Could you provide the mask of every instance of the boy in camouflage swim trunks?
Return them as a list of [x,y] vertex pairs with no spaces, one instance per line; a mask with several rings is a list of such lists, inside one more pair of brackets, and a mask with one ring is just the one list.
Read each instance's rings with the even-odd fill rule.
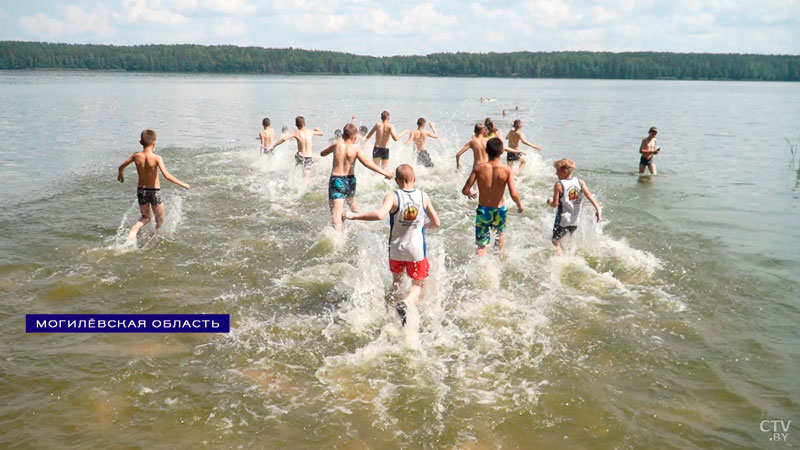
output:
[[128,240],[136,240],[138,230],[150,221],[151,211],[155,214],[156,222],[156,231],[163,225],[165,209],[161,199],[160,190],[159,169],[167,180],[188,189],[190,185],[181,181],[170,174],[164,164],[162,157],[154,153],[156,138],[156,132],[148,129],[141,132],[140,140],[143,150],[135,153],[125,160],[118,168],[118,181],[124,182],[123,172],[126,166],[134,161],[139,179],[137,190],[137,200],[140,208],[141,216],[137,222],[131,228],[128,235]]
[[[496,137],[488,140],[486,147],[488,162],[476,165],[473,170],[463,188],[462,193],[470,198],[479,198],[479,205],[476,211],[475,230],[475,238],[477,247],[476,254],[480,256],[485,255],[485,250],[491,239],[489,230],[494,229],[496,233],[496,247],[502,251],[504,244],[504,232],[506,224],[505,190],[507,186],[512,199],[516,204],[519,212],[523,212],[524,208],[514,183],[513,173],[511,168],[500,163],[499,158],[505,149],[502,140]],[[473,185],[477,180],[479,195],[475,194],[472,190]]]
[[343,128],[342,139],[330,145],[319,154],[323,157],[333,152],[333,161],[329,185],[329,203],[332,214],[332,223],[335,230],[340,231],[342,227],[342,214],[346,201],[351,211],[358,212],[358,205],[355,199],[356,189],[356,179],[354,174],[355,160],[360,161],[364,166],[390,179],[394,177],[392,173],[379,167],[365,156],[362,149],[356,143],[358,133],[355,124],[349,123]]

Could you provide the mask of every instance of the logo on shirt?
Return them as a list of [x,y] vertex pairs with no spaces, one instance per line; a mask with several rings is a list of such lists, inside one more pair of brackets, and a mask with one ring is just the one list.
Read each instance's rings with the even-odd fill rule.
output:
[[417,207],[413,205],[410,205],[405,209],[403,217],[404,221],[415,221],[419,213],[419,211]]
[[570,201],[574,201],[578,199],[579,196],[577,188],[570,188],[568,192],[568,198]]

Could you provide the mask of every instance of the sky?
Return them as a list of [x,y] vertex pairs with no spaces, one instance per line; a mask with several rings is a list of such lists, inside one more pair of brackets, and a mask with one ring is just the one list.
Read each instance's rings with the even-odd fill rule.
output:
[[127,45],[146,44],[226,44],[278,48],[288,47],[338,51],[377,56],[422,54],[447,52],[573,51],[656,51],[725,53],[800,54],[800,0],[579,0],[429,1],[407,0],[400,2],[369,0],[110,0],[101,1],[0,0],[0,40],[8,40]]

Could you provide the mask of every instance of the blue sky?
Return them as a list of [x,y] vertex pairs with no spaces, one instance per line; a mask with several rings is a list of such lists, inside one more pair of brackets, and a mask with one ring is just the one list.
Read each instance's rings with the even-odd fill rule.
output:
[[257,1],[249,0],[110,0],[104,1],[0,0],[0,40],[15,40],[128,45],[168,43],[225,44],[332,50],[374,55],[417,54],[447,51],[485,52],[582,50],[601,51],[663,51],[686,52],[800,54],[800,0],[619,0],[605,1],[571,0],[442,1],[310,0]]

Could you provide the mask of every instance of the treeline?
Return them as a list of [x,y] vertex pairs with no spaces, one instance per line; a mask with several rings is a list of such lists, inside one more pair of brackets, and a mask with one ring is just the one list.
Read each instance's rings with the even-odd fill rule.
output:
[[421,56],[371,57],[338,52],[227,46],[171,45],[118,46],[2,41],[0,45],[0,69],[75,69],[153,72],[297,74],[365,74],[499,77],[636,79],[704,79],[782,81],[800,81],[800,55],[717,54],[697,53],[631,52],[620,53],[600,52],[524,52],[502,53],[438,53]]

